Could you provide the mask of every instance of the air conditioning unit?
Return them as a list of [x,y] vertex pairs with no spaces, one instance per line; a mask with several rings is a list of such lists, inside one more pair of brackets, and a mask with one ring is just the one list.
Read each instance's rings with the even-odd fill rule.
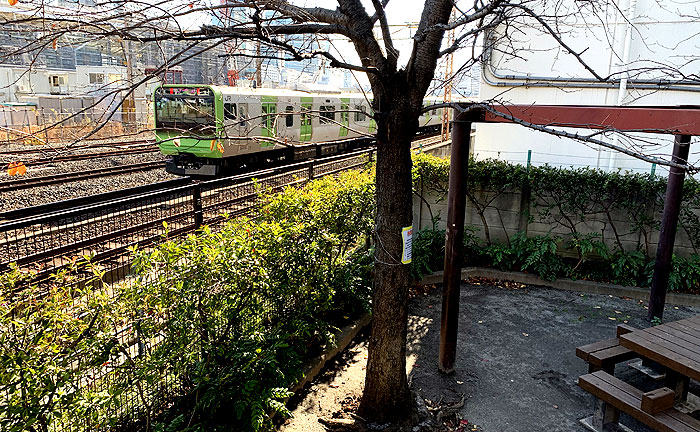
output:
[[31,93],[31,88],[29,85],[23,84],[17,84],[16,87],[16,92],[21,93]]

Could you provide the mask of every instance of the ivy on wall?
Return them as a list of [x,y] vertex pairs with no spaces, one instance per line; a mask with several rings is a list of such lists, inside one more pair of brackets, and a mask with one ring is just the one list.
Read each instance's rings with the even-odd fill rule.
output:
[[[497,160],[472,160],[468,164],[467,201],[477,216],[480,224],[469,226],[465,240],[465,255],[469,265],[489,265],[503,269],[533,272],[548,280],[557,277],[586,278],[629,285],[648,286],[653,269],[654,242],[659,230],[666,184],[666,179],[649,174],[615,172],[611,173],[589,168],[561,169],[549,166],[527,167]],[[690,246],[692,253],[686,257],[674,257],[674,273],[671,278],[670,289],[695,293],[700,283],[700,258],[697,254],[700,247],[700,181],[687,177],[684,187],[682,208],[677,236]],[[431,218],[438,219],[430,207],[430,202],[441,202],[447,195],[449,161],[425,154],[416,154],[414,158],[413,178],[415,191],[429,208]],[[423,240],[441,237],[436,223],[428,232],[418,232],[414,252],[414,277],[420,278],[426,267],[434,270],[443,263],[435,258],[425,258],[423,254],[441,255],[442,251],[435,247],[429,252],[421,246],[437,244]],[[507,195],[519,196],[521,203],[519,215],[522,223],[515,227],[504,222],[502,203]],[[527,235],[527,227],[534,223],[549,226],[549,232],[542,235]],[[503,243],[494,241],[494,232],[502,233]],[[481,239],[473,234],[480,230]],[[487,212],[496,217],[487,218]]]

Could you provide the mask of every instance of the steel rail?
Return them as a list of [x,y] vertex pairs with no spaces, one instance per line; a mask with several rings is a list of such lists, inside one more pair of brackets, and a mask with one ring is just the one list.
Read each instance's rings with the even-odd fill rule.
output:
[[[7,237],[1,242],[5,248],[14,243],[28,241],[32,235],[20,233],[25,228],[40,225],[51,225],[56,221],[93,214],[102,221],[109,214],[113,214],[117,217],[124,214],[125,209],[134,205],[133,211],[144,211],[144,207],[139,207],[138,203],[149,203],[148,207],[159,208],[175,199],[175,204],[185,205],[175,213],[138,222],[128,227],[120,226],[113,230],[98,232],[89,238],[77,238],[68,242],[54,245],[43,251],[30,251],[28,255],[18,256],[0,264],[0,268],[6,268],[10,261],[23,265],[37,264],[41,269],[36,276],[40,280],[55,271],[56,265],[44,266],[51,260],[64,255],[69,256],[76,251],[89,250],[93,247],[99,245],[95,253],[94,259],[99,260],[123,255],[127,247],[134,244],[144,245],[152,243],[162,238],[161,228],[163,220],[169,223],[169,236],[190,233],[197,229],[196,218],[197,208],[191,199],[194,189],[207,185],[206,192],[215,193],[219,189],[250,182],[256,179],[261,181],[297,171],[304,171],[316,166],[346,159],[350,161],[359,156],[373,152],[372,148],[345,155],[335,156],[215,180],[188,184],[158,191],[140,194],[108,201],[22,219],[0,224],[0,233],[13,231],[20,236]],[[245,193],[233,199],[204,206],[200,209],[209,214],[204,217],[204,223],[213,224],[220,221],[220,213],[228,208],[228,214],[233,215],[247,213],[255,204],[251,202],[258,194]],[[90,226],[92,219],[69,222],[69,226],[57,227],[50,227],[48,231],[54,231],[53,237],[61,237],[66,229],[75,230],[79,225]],[[280,183],[273,186],[275,190],[294,183],[304,182],[308,179],[280,179]],[[357,162],[348,166],[321,173],[319,177],[366,164]],[[180,197],[187,199],[180,202]]]
[[51,157],[39,159],[23,162],[25,166],[36,166],[47,165],[55,163],[87,160],[135,154],[152,153],[159,151],[158,148],[146,147],[148,148],[137,148],[121,150],[116,150],[104,152],[86,153]]
[[81,172],[68,173],[46,176],[31,178],[0,183],[0,192],[7,192],[34,187],[77,181],[94,178],[131,173],[141,171],[163,168],[165,164],[164,160],[163,161],[149,162],[93,170]]
[[[33,217],[21,219],[0,224],[0,232],[27,227],[42,223],[48,223],[52,220],[76,216],[88,212],[95,212],[108,209],[116,206],[134,203],[166,195],[188,190],[192,186],[186,182],[184,185],[155,191],[147,188],[146,192],[98,203],[93,201],[91,204],[57,211],[51,214],[43,214]],[[374,152],[374,148],[362,150],[342,155],[338,155],[320,159],[301,162],[274,168],[199,182],[200,187],[215,187],[227,183],[236,183],[269,177],[278,174],[282,174],[287,171],[292,171],[307,168],[312,164],[327,163]]]
[[[30,154],[43,154],[52,152],[80,150],[104,147],[117,147],[115,148],[134,146],[142,146],[155,144],[155,140],[143,139],[139,140],[124,142],[109,142],[97,144],[89,144],[73,146],[66,148],[38,148],[2,151],[0,152],[0,156],[12,156]],[[2,147],[2,143],[0,143],[0,148]]]

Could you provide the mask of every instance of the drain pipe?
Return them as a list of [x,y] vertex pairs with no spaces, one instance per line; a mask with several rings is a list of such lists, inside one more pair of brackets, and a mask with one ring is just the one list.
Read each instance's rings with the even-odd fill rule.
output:
[[[625,38],[623,50],[623,54],[620,66],[624,71],[619,86],[617,102],[616,106],[622,106],[627,93],[628,72],[633,26],[633,22],[636,16],[637,0],[629,0],[626,13],[627,17],[626,22]],[[611,152],[608,163],[608,172],[612,172],[615,168],[617,156],[617,152]],[[615,134],[613,137],[613,145],[617,146],[619,142],[619,135]]]

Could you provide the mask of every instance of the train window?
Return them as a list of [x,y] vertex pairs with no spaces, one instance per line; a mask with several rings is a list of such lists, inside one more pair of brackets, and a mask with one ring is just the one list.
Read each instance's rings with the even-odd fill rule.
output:
[[355,113],[355,122],[362,122],[366,120],[366,110],[365,106],[361,105],[356,105],[355,108],[356,112]]
[[321,124],[328,123],[332,123],[332,122],[328,120],[335,120],[335,107],[333,106],[320,106],[320,122]]
[[236,118],[237,111],[235,103],[224,103],[224,117],[227,119],[232,119],[232,120]]
[[247,124],[246,120],[247,116],[247,107],[244,103],[239,106],[239,110],[240,126],[246,126]]
[[293,126],[293,113],[294,109],[293,106],[287,106],[285,110],[288,114],[286,114],[285,124],[288,128]]

